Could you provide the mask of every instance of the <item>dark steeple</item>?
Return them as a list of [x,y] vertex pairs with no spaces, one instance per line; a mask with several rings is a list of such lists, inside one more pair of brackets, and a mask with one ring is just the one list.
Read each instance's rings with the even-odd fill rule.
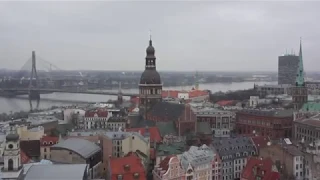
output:
[[151,34],[150,33],[149,45],[146,50],[146,64],[145,68],[146,70],[149,69],[156,69],[156,63],[155,50],[152,44]]
[[305,85],[304,74],[303,62],[302,51],[302,45],[301,40],[300,38],[300,43],[299,58],[299,63],[297,71],[296,83],[296,87],[297,86],[301,87]]

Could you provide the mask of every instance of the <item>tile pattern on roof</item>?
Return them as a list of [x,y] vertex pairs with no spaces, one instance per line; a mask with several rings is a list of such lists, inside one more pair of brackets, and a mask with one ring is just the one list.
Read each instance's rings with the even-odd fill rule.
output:
[[[262,177],[261,180],[279,180],[280,178],[280,174],[277,172],[273,172],[273,163],[271,159],[270,158],[262,159],[257,158],[253,157],[249,157],[248,161],[245,168],[243,169],[241,177],[248,180],[256,180],[258,176],[259,177]],[[254,172],[255,170],[255,174]]]
[[146,175],[145,170],[142,163],[141,159],[134,154],[136,153],[130,153],[129,155],[124,157],[118,158],[112,158],[110,159],[111,175],[111,180],[118,180],[118,175],[122,175],[122,179],[126,180],[130,180],[133,179],[135,173],[138,173],[139,175],[139,180],[144,180],[146,179]]
[[213,141],[212,146],[215,147],[220,156],[220,157],[227,156],[234,158],[237,157],[237,153],[239,158],[242,157],[246,157],[249,155],[251,155],[251,152],[255,152],[256,154],[256,151],[252,142],[250,138],[248,137],[237,137],[235,138],[214,138]]

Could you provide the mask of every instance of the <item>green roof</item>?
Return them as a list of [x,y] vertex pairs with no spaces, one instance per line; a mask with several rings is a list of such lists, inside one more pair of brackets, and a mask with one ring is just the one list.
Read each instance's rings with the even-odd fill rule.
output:
[[212,129],[211,131],[210,124],[207,122],[198,122],[197,125],[197,133],[210,134],[212,134]]
[[305,103],[302,107],[301,110],[304,111],[320,111],[320,102],[307,102],[309,103]]
[[177,135],[177,133],[176,128],[174,122],[170,121],[172,122],[157,122],[156,125],[158,127],[160,134],[162,137],[166,135]]
[[181,141],[183,142],[175,142],[167,144],[161,144],[157,146],[156,153],[157,156],[165,156],[181,154],[185,151],[186,146],[185,142]]

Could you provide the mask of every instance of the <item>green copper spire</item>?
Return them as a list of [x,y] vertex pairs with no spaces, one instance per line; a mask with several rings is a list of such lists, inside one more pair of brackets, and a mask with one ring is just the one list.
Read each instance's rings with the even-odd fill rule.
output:
[[299,58],[299,62],[297,74],[296,81],[296,86],[297,86],[301,87],[305,85],[304,76],[303,62],[302,51],[302,45],[301,40],[300,38],[300,43]]

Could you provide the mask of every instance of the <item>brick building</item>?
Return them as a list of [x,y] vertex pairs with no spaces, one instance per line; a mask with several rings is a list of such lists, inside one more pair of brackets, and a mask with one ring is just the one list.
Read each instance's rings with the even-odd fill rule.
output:
[[236,130],[239,134],[246,135],[251,135],[256,134],[260,136],[269,137],[272,139],[277,139],[287,137],[291,137],[292,132],[293,118],[293,110],[252,110],[246,109],[236,113]]
[[177,104],[165,102],[160,102],[156,104],[155,104],[151,110],[147,113],[147,119],[156,122],[175,122],[175,125],[178,131],[179,136],[180,135],[184,135],[185,133],[192,132],[197,132],[197,129],[196,116],[191,107],[191,106],[183,104]]

